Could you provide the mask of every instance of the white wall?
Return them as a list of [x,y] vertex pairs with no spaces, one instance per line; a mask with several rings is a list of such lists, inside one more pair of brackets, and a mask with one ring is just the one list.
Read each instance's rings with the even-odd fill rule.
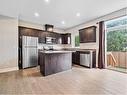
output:
[[6,17],[2,16],[0,16],[0,72],[8,71],[13,70],[17,70],[18,68],[18,20],[16,19]]
[[75,36],[79,34],[79,30],[86,27],[92,26],[94,26],[92,25],[97,26],[96,35],[96,39],[97,37],[96,43],[86,43],[80,44],[80,48],[83,49],[96,49],[97,52],[96,59],[98,62],[98,56],[99,42],[99,27],[97,23],[97,22],[101,21],[105,21],[115,18],[123,16],[125,16],[127,12],[127,8],[125,8],[117,11],[104,16],[90,21],[80,25],[74,27],[66,30],[65,32],[70,33],[71,33],[71,35],[72,41],[71,39],[72,43],[72,46],[70,46],[74,48],[75,46]]

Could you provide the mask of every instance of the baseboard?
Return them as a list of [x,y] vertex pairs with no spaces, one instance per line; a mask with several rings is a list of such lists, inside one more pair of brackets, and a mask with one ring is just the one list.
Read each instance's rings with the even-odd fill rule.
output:
[[8,72],[12,71],[19,70],[18,67],[10,67],[12,68],[8,68],[0,69],[0,73]]

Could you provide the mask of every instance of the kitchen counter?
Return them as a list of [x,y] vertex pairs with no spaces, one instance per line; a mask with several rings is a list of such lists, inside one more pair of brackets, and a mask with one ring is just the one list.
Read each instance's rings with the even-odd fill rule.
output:
[[[72,50],[76,52],[72,53],[72,62],[75,64],[87,67],[92,68],[96,68],[96,49],[88,49],[74,48],[67,48],[64,50]],[[86,65],[85,63],[90,63]]]
[[45,76],[53,74],[64,71],[69,70],[72,68],[72,52],[73,52],[75,51],[60,50],[47,51],[45,50],[39,50],[39,58],[40,70],[41,74]]
[[71,53],[76,51],[66,50],[52,50],[46,51],[48,50],[43,50],[39,52],[42,53],[50,54],[55,53]]
[[83,52],[88,51],[92,51],[93,52],[97,50],[95,49],[87,49],[75,48],[67,48],[63,50],[68,51],[85,51]]

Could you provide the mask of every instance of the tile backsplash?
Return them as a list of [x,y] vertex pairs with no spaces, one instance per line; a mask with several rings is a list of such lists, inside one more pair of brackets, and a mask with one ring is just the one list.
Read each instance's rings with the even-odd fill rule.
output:
[[64,49],[65,47],[65,45],[59,44],[50,45],[46,44],[38,44],[38,49],[43,49],[43,47],[47,49],[48,47],[53,46],[53,49]]

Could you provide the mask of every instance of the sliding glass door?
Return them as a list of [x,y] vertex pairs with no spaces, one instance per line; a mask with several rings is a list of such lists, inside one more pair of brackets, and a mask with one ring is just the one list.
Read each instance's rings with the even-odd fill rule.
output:
[[127,73],[127,16],[122,17],[118,18],[105,22],[106,32],[106,61],[107,65],[106,63],[107,66],[105,66],[109,69],[122,72]]

